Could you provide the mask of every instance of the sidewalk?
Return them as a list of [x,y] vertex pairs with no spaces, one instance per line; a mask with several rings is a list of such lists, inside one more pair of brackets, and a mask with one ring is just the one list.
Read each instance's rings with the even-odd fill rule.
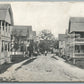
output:
[[14,73],[15,73],[17,68],[24,64],[26,62],[36,57],[32,57],[32,58],[27,59],[19,63],[12,65],[9,69],[8,67],[7,71],[3,72],[5,73],[0,74],[0,82],[3,81],[15,81],[16,79],[14,77]]

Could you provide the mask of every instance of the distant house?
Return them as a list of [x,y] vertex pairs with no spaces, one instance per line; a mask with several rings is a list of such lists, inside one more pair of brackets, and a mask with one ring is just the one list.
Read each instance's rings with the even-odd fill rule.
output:
[[73,63],[77,62],[75,61],[77,60],[84,59],[84,17],[71,17],[69,21],[68,35],[67,36],[68,40],[67,44],[68,50],[67,54],[69,57],[69,58],[73,59]]
[[11,44],[10,35],[13,24],[13,15],[12,11],[11,6],[10,4],[0,4],[0,64],[2,64],[6,62],[9,63],[11,59],[10,58],[11,51],[10,50]]
[[[12,50],[13,48],[12,52],[14,49],[15,44],[14,46],[14,44],[18,42],[19,47],[18,45],[19,48],[17,49],[20,51],[24,51],[24,47],[26,50],[26,48],[29,44],[30,40],[32,40],[32,26],[21,26],[17,25],[19,26],[14,26],[12,32],[11,38],[12,40]],[[17,50],[16,49],[16,51],[17,51]]]
[[32,38],[36,43],[36,31],[32,31]]
[[36,35],[36,31],[32,31],[33,35],[34,38]]
[[61,56],[61,57],[65,54],[65,50],[66,40],[66,34],[60,34],[58,35],[59,45],[59,56]]

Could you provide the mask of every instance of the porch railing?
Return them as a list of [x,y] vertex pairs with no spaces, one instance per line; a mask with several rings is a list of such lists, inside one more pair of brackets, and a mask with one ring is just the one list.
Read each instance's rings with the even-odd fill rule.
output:
[[75,53],[75,56],[84,56],[84,53]]
[[75,38],[75,41],[84,41],[84,38]]

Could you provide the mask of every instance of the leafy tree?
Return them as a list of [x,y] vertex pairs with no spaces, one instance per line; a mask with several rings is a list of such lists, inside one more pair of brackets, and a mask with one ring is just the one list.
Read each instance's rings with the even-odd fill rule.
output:
[[53,47],[56,49],[60,48],[59,47],[59,41],[57,40],[55,40],[53,44]]
[[54,37],[52,33],[48,30],[42,30],[39,35],[39,38],[45,40],[50,40],[54,39]]
[[49,51],[50,51],[50,48],[53,44],[54,39],[55,41],[54,35],[48,30],[42,30],[39,35],[40,41],[39,46],[40,50],[42,53],[46,51],[44,50]]

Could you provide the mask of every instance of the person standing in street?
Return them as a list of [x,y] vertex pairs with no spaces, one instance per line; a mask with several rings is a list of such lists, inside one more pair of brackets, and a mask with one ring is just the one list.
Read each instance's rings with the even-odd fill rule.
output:
[[32,57],[33,55],[33,42],[30,42],[28,49],[29,53],[29,57]]
[[46,49],[44,53],[45,55],[46,56],[47,56],[47,52],[48,53]]

